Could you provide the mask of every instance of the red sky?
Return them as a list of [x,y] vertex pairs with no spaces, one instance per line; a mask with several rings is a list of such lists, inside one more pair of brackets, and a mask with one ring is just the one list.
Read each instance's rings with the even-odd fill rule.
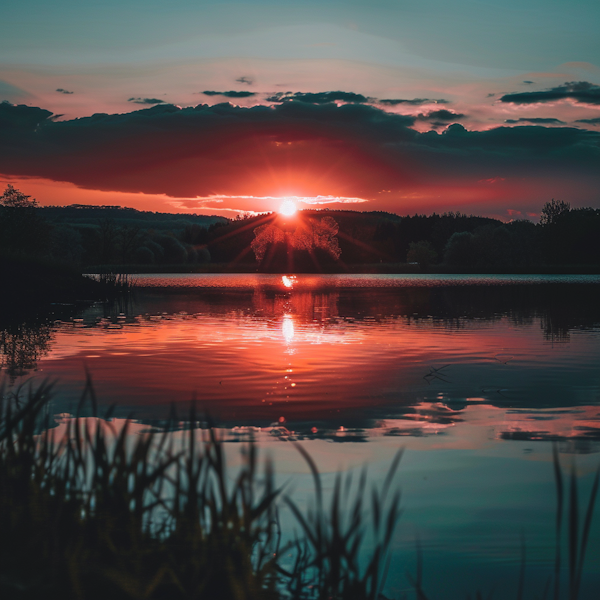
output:
[[[312,206],[407,213],[455,210],[504,218],[535,217],[544,203],[552,198],[566,199],[574,206],[597,206],[599,199],[600,132],[581,128],[544,125],[497,126],[484,130],[470,130],[455,121],[458,114],[446,107],[428,113],[398,114],[350,92],[299,94],[293,99],[243,107],[228,103],[183,108],[165,103],[121,114],[96,114],[90,117],[57,120],[50,111],[23,105],[0,104],[0,126],[5,129],[4,142],[0,142],[2,180],[37,198],[42,205],[76,203],[121,205],[146,210],[226,215],[276,210],[284,198],[292,197],[301,209]],[[591,86],[591,93],[598,95],[598,86]]]

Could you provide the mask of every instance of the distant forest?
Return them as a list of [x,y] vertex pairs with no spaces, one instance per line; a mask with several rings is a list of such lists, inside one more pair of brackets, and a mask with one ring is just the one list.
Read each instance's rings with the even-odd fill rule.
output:
[[292,267],[300,271],[335,271],[356,270],[361,265],[416,265],[418,270],[525,271],[547,266],[600,268],[600,210],[591,208],[572,209],[568,203],[553,200],[542,206],[540,224],[520,219],[505,223],[495,219],[452,212],[441,214],[401,216],[389,213],[322,210],[303,210],[292,219],[274,213],[230,220],[223,217],[157,213],[113,206],[98,207],[81,205],[41,207],[32,199],[9,185],[0,198],[0,255],[5,258],[19,256],[39,257],[85,269],[105,268],[129,270],[136,266],[149,270],[168,268],[190,270],[226,265],[229,269],[285,271]]

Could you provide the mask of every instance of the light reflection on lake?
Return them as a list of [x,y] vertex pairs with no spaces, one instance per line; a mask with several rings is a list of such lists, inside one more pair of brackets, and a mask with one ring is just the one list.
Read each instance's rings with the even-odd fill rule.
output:
[[[33,376],[57,378],[56,413],[72,412],[80,396],[86,367],[92,375],[99,400],[106,406],[116,403],[118,416],[134,412],[141,422],[157,423],[173,402],[183,415],[193,397],[223,428],[230,441],[245,440],[251,426],[262,445],[274,453],[281,476],[293,476],[297,489],[309,488],[309,476],[292,444],[285,441],[300,440],[327,474],[369,463],[374,476],[383,472],[398,446],[407,448],[402,471],[405,511],[397,548],[403,561],[414,564],[414,537],[418,534],[425,550],[425,579],[434,598],[456,597],[445,595],[442,578],[427,577],[427,560],[436,574],[462,572],[470,585],[463,592],[491,588],[486,581],[501,578],[505,565],[512,565],[516,587],[521,528],[527,532],[532,580],[550,563],[554,512],[550,441],[556,441],[565,457],[576,453],[583,484],[589,487],[589,475],[600,461],[600,276],[287,276],[274,275],[164,275],[133,276],[145,288],[113,307],[94,305],[72,319],[60,319],[44,326],[42,342],[26,327],[2,334],[4,368],[10,371],[11,360],[21,362],[12,371],[13,387]],[[594,586],[600,578],[600,513],[598,513],[586,563]],[[406,586],[403,566],[390,575],[390,595]]]

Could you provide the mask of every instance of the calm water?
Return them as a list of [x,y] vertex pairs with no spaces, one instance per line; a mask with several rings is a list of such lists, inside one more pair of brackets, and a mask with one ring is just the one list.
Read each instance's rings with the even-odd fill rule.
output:
[[[600,459],[600,276],[401,276],[147,275],[134,277],[141,286],[130,299],[112,306],[95,305],[74,316],[58,306],[52,319],[7,325],[1,339],[4,367],[13,389],[33,377],[58,379],[54,412],[72,412],[81,392],[86,367],[92,374],[98,397],[106,406],[115,403],[119,417],[133,412],[143,424],[164,418],[171,402],[184,414],[192,398],[216,420],[231,441],[246,439],[250,426],[266,450],[274,455],[281,478],[292,481],[300,499],[311,490],[307,470],[290,440],[302,440],[331,485],[333,473],[368,464],[372,478],[381,477],[399,446],[406,449],[400,474],[404,510],[386,594],[392,596],[409,587],[404,574],[414,569],[415,539],[419,538],[424,551],[426,591],[434,598],[448,598],[447,581],[455,581],[464,593],[497,586],[495,598],[515,597],[522,531],[526,538],[530,592],[541,595],[553,556],[554,487],[551,458],[552,442],[557,442],[565,468],[576,462],[584,499]],[[600,582],[600,510],[588,550],[586,592],[590,598]],[[231,461],[240,446],[230,444]]]

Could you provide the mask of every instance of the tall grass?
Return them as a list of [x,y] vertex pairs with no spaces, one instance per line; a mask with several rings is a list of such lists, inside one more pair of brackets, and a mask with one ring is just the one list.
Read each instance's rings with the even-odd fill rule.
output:
[[[339,473],[336,477],[330,506],[325,506],[320,475],[315,462],[302,447],[298,446],[299,452],[303,455],[311,470],[315,486],[315,502],[304,515],[293,500],[286,496],[285,501],[297,519],[304,537],[299,543],[293,570],[289,574],[288,588],[293,591],[292,598],[302,598],[306,589],[310,587],[314,590],[314,597],[321,599],[337,598],[351,600],[355,598],[378,600],[390,562],[388,551],[399,517],[400,492],[396,489],[389,498],[391,486],[401,458],[401,452],[397,453],[381,488],[372,487],[369,510],[372,519],[365,518],[364,503],[365,499],[362,493],[356,494],[350,506],[346,503],[352,484],[351,474],[343,480]],[[359,553],[368,536],[373,538],[374,551],[367,560],[360,560]],[[366,470],[362,471],[357,490],[366,491]]]
[[364,559],[360,555],[361,545],[370,535],[361,498],[357,497],[346,522],[343,498],[351,482],[338,478],[330,508],[325,510],[320,476],[313,460],[298,446],[312,471],[317,490],[315,507],[305,515],[288,496],[285,501],[297,518],[303,535],[282,545],[277,511],[284,493],[276,487],[271,462],[258,460],[256,445],[251,443],[242,450],[242,465],[235,471],[227,466],[223,446],[214,429],[205,430],[200,440],[194,426],[199,420],[193,408],[183,429],[174,414],[164,431],[131,436],[131,420],[117,427],[108,414],[102,419],[97,418],[97,403],[89,377],[78,410],[89,404],[94,417],[68,419],[62,433],[51,423],[47,407],[53,391],[50,383],[23,389],[9,400],[3,392],[0,413],[0,594],[6,598],[25,599],[47,596],[80,599],[148,599],[207,598],[241,600],[291,598],[377,599],[389,563],[388,550],[398,516],[399,492],[390,492],[400,456],[396,458],[381,490],[373,488],[370,506],[375,534],[374,551]]
[[[592,485],[590,495],[584,515],[580,514],[576,471],[574,464],[571,469],[569,480],[569,504],[566,510],[568,518],[567,524],[568,584],[567,596],[569,600],[578,600],[587,546],[591,529],[593,514],[598,490],[600,475],[600,468],[596,473]],[[553,449],[553,459],[557,501],[556,524],[556,548],[554,578],[554,599],[559,600],[561,593],[561,560],[564,553],[562,532],[563,514],[565,510],[565,494],[564,475],[560,463],[556,444]],[[580,519],[583,515],[583,522],[580,527]]]
[[94,276],[94,277],[102,286],[105,291],[113,293],[131,291],[134,286],[135,288],[135,280],[127,273],[116,273],[109,271],[100,270],[100,273]]

